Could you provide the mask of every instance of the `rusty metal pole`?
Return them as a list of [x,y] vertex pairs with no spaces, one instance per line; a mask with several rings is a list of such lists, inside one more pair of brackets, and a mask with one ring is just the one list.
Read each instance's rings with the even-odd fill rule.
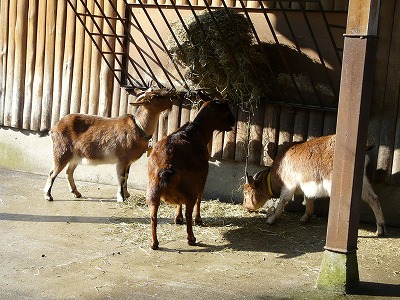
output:
[[340,90],[336,142],[334,160],[332,186],[325,251],[317,283],[318,288],[329,289],[343,293],[359,285],[359,277],[356,251],[357,246],[360,204],[366,144],[374,71],[374,61],[380,0],[349,0],[347,25],[344,43],[343,61]]

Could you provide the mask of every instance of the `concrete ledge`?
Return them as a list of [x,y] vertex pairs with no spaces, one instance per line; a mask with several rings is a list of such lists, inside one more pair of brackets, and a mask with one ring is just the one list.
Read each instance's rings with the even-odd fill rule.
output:
[[[47,175],[52,166],[52,142],[50,136],[41,137],[35,132],[23,130],[17,130],[6,127],[0,127],[0,167],[43,175]],[[243,198],[241,187],[243,183],[245,164],[232,161],[226,161],[210,160],[210,167],[205,190],[204,197],[211,199],[219,199],[225,202],[241,203]],[[114,185],[117,192],[117,181],[115,165],[102,165],[96,166],[85,165],[78,166],[73,177],[77,180]],[[132,164],[128,183],[129,187],[145,191],[148,179],[147,166],[147,157],[145,153],[141,158]],[[64,184],[66,192],[68,192],[67,183],[59,178],[65,178],[65,171],[63,171],[56,180],[55,184]],[[252,165],[247,167],[250,174],[254,173],[262,169],[262,166]]]

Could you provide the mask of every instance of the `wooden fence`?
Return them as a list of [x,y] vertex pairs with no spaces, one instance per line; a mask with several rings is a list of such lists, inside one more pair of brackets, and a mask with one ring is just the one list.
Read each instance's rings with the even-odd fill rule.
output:
[[[77,21],[76,16],[66,1],[53,1],[37,0],[26,1],[8,0],[0,3],[0,126],[24,129],[36,131],[51,127],[62,117],[69,113],[85,113],[114,117],[131,111],[128,104],[131,99],[119,86],[81,25]],[[241,110],[236,110],[237,124],[235,131],[224,134],[216,132],[210,149],[212,157],[225,160],[245,161],[261,165],[270,165],[280,145],[286,142],[307,140],[319,136],[334,133],[336,125],[336,113],[287,107],[268,104],[259,105],[254,115],[249,114]],[[369,135],[376,145],[371,154],[372,169],[375,174],[376,180],[394,184],[400,184],[400,121],[398,115],[399,108],[400,58],[400,44],[396,38],[400,32],[400,3],[392,1],[382,1],[379,34],[375,81]],[[161,115],[158,129],[154,136],[156,140],[194,117],[195,111],[186,102],[179,106],[175,106],[170,113]],[[347,1],[339,0],[326,0],[321,2],[326,9],[344,11],[347,6]],[[123,0],[113,0],[123,15],[124,5]],[[87,0],[86,3],[96,15],[96,7],[93,0]],[[83,8],[80,0],[72,0],[82,12]],[[99,1],[107,12],[108,1]],[[88,27],[94,26],[88,17],[85,21]],[[117,32],[123,34],[123,28],[116,27]],[[103,31],[107,31],[107,24],[103,24]],[[252,5],[250,1],[245,1],[246,5]],[[296,5],[281,1],[285,5]]]

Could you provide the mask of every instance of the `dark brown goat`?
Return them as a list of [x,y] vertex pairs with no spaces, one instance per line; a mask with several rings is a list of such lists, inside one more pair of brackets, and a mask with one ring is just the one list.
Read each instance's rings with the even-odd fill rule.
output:
[[130,165],[144,153],[148,147],[148,143],[156,127],[160,113],[172,107],[172,101],[175,97],[175,91],[159,90],[149,90],[137,96],[136,102],[130,104],[138,107],[135,116],[129,114],[116,118],[105,118],[97,116],[78,114],[71,114],[62,118],[50,131],[53,143],[54,164],[49,176],[44,190],[46,199],[52,201],[51,189],[57,175],[68,165],[66,173],[70,191],[77,198],[81,197],[81,193],[77,189],[73,177],[73,172],[79,163],[98,164],[116,164],[119,187],[117,195],[117,202],[123,202],[129,195],[127,188],[127,182]]
[[149,207],[152,230],[152,249],[157,250],[159,245],[156,232],[157,222],[157,213],[161,198],[166,203],[177,205],[175,223],[183,224],[182,205],[186,206],[185,214],[186,220],[188,245],[195,245],[196,241],[192,228],[193,211],[195,208],[195,225],[202,222],[200,215],[200,204],[209,168],[208,164],[209,154],[207,146],[212,137],[214,130],[223,131],[231,131],[235,123],[235,119],[227,103],[212,99],[200,94],[203,100],[208,100],[202,106],[193,122],[187,123],[176,131],[158,142],[155,146],[149,159],[148,167],[149,179],[146,198]]

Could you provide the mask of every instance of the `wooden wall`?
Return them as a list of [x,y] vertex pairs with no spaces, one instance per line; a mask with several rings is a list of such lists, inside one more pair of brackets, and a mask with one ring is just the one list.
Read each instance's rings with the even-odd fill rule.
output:
[[[51,127],[65,114],[78,112],[113,117],[130,112],[128,96],[118,85],[77,19],[66,1],[55,1],[35,0],[27,1],[7,0],[0,3],[0,126],[24,129],[36,131]],[[334,133],[336,124],[336,113],[313,110],[293,109],[272,105],[260,105],[253,116],[240,110],[236,111],[238,123],[234,132],[223,134],[215,134],[210,150],[213,157],[224,160],[246,161],[263,166],[270,164],[280,146],[286,142],[307,140],[319,136]],[[393,1],[382,1],[379,28],[378,49],[376,59],[376,72],[369,135],[376,145],[371,152],[371,170],[377,181],[398,185],[400,181],[400,121],[399,117],[400,43],[397,37],[400,33],[400,3]],[[163,114],[160,118],[159,127],[155,134],[156,140],[194,117],[195,113],[186,103],[173,109],[169,115]],[[321,2],[329,9],[345,10],[347,6],[347,1],[326,1]],[[113,0],[122,12],[124,8],[123,0]],[[86,0],[87,4],[96,14],[94,0]],[[83,11],[81,0],[72,0],[77,6],[79,11]],[[90,19],[86,17],[85,22],[89,28],[94,27]],[[103,24],[103,29],[106,33],[108,24]],[[124,29],[117,26],[117,31],[122,33]]]

